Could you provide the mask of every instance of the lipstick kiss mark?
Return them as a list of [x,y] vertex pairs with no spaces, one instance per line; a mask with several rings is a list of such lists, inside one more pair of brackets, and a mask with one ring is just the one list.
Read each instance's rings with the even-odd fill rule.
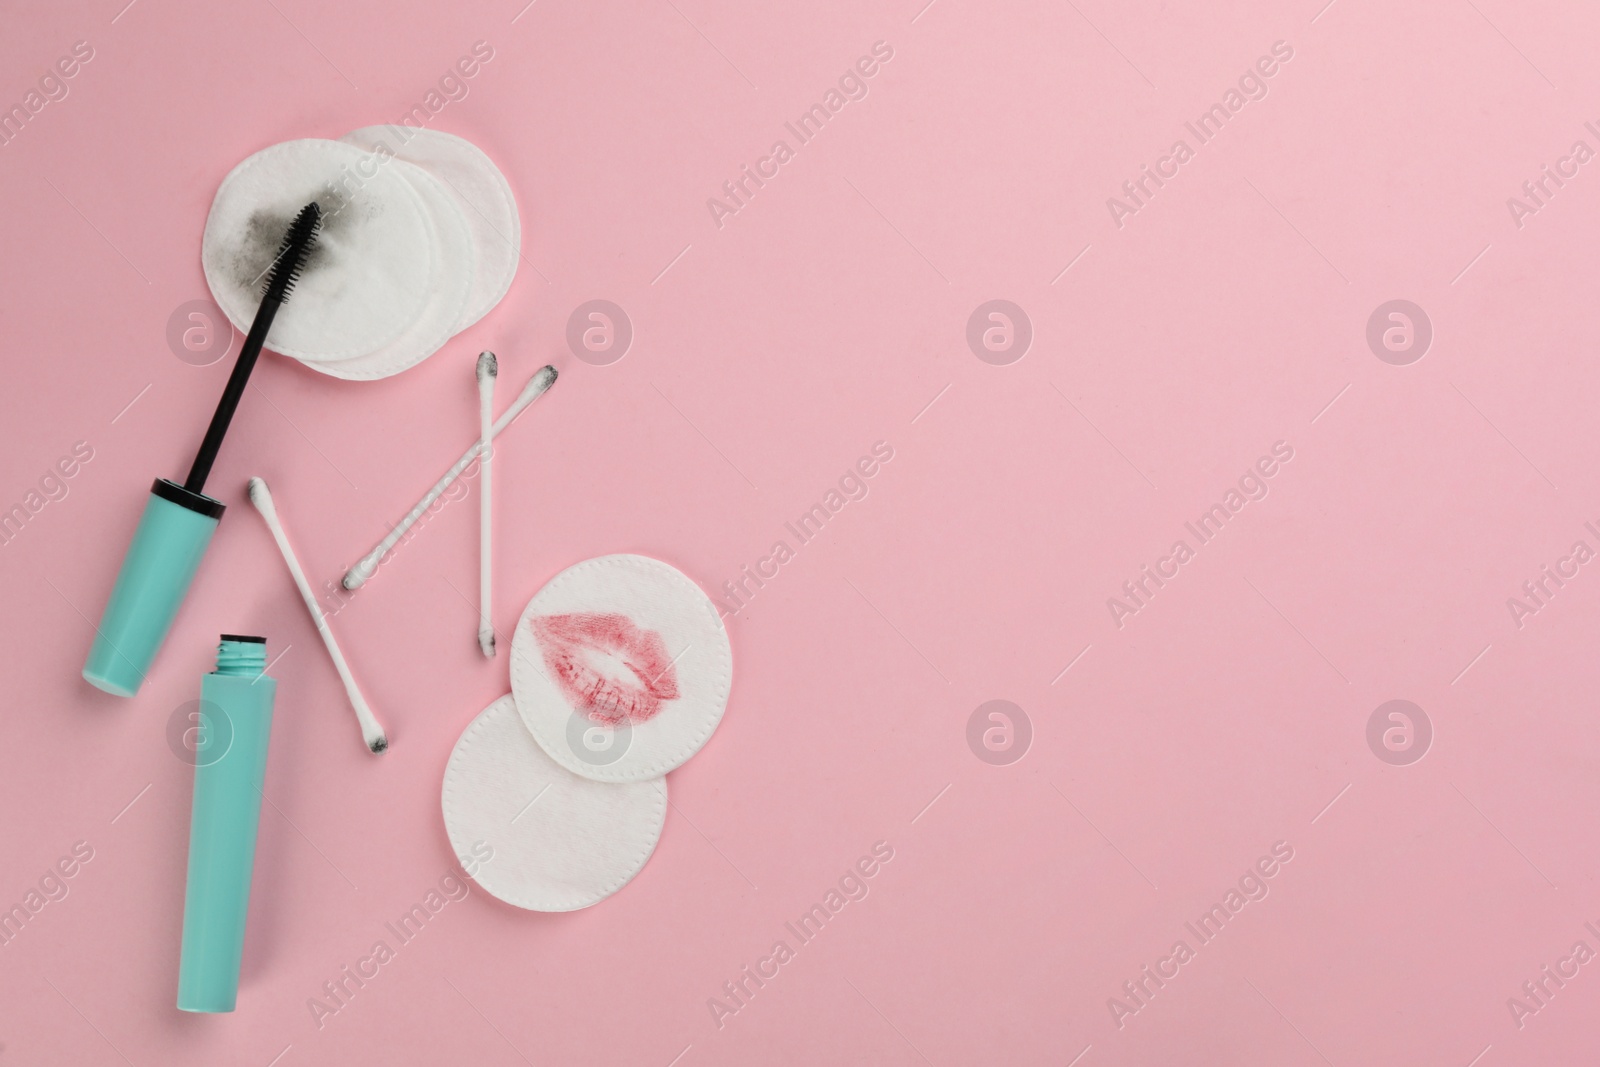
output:
[[628,616],[620,614],[565,614],[533,617],[529,625],[547,664],[569,701],[590,720],[610,726],[645,722],[660,712],[663,702],[679,698],[675,668],[659,632],[640,628]]

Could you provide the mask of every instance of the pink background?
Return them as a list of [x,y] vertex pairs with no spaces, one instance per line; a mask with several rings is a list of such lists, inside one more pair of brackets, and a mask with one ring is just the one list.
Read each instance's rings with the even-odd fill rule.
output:
[[[1600,963],[1589,963],[1520,1027],[1506,1002],[1600,927],[1598,567],[1590,563],[1519,629],[1506,602],[1600,523],[1596,270],[1600,162],[1589,163],[1519,228],[1505,203],[1600,120],[1600,18],[1575,0],[1189,4],[726,2],[338,5],[282,0],[214,8],[113,0],[12,9],[0,37],[0,102],[13,103],[79,39],[95,56],[0,154],[5,311],[0,508],[18,503],[78,440],[94,457],[1,553],[6,717],[0,760],[0,905],[10,908],[79,840],[95,857],[0,953],[0,1064],[1081,1064],[1558,1064],[1600,1055]],[[672,804],[657,853],[634,883],[592,910],[558,917],[518,912],[477,891],[447,908],[320,1029],[308,1005],[452,864],[438,805],[444,761],[464,724],[508,688],[507,663],[475,652],[476,503],[452,502],[333,621],[394,745],[380,760],[363,752],[337,679],[242,487],[263,474],[314,579],[335,579],[475,436],[473,356],[489,346],[512,384],[554,361],[562,380],[499,446],[497,621],[507,628],[544,580],[583,557],[633,551],[670,561],[714,593],[784,538],[797,554],[729,623],[737,670],[730,709],[713,741],[669,780]],[[198,235],[221,176],[266,144],[398,119],[481,39],[495,56],[429,124],[481,145],[510,177],[523,211],[525,261],[505,302],[422,367],[380,383],[338,383],[274,355],[263,360],[210,483],[231,510],[148,684],[132,702],[94,692],[77,672],[151,478],[182,475],[228,370],[178,360],[164,335],[172,309],[204,295]],[[167,720],[197,689],[220,631],[267,633],[280,685],[239,1011],[226,1018],[174,1010],[191,772],[166,745]],[[1121,629],[1105,603],[1280,440],[1293,461]],[[705,204],[880,40],[894,50],[868,87],[720,229]],[[1119,229],[1106,203],[1279,41],[1294,54],[1228,126]],[[1279,840],[1294,850],[1269,887],[1119,1028],[1108,1005]],[[853,901],[720,1028],[707,1005],[880,840],[895,854]],[[637,334],[619,363],[592,367],[566,350],[567,316],[594,297],[621,304]],[[982,363],[964,339],[972,309],[999,297],[1026,310],[1035,339],[1018,363]],[[1390,366],[1364,340],[1373,309],[1399,297],[1425,308],[1435,339],[1420,362]],[[1425,759],[1391,766],[1367,747],[1367,718],[1392,698],[1419,704],[1435,730]],[[968,748],[968,717],[992,698],[1019,704],[1034,730],[1024,759],[996,767]],[[784,530],[879,440],[895,456],[808,546]]]

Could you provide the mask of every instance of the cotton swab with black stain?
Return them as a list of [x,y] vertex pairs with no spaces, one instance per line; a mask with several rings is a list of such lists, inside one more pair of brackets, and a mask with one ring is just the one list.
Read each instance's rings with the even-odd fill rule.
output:
[[492,537],[491,472],[493,425],[493,400],[498,371],[497,359],[493,352],[485,351],[479,354],[476,366],[479,400],[480,428],[480,605],[478,632],[478,644],[485,658],[492,658],[496,653],[495,634],[492,623]]
[[372,753],[381,754],[389,747],[386,734],[371,710],[353,677],[322,610],[288,539],[279,517],[268,485],[261,477],[252,477],[248,484],[249,497],[264,519],[288,567],[298,590],[328,651],[358,719],[365,743]]
[[193,493],[202,492],[208,476],[279,308],[287,298],[304,266],[320,227],[321,209],[315,201],[301,209],[285,234],[278,254],[269,272],[261,303],[183,487]]
[[[382,557],[390,551],[416,522],[479,455],[481,441],[474,441],[462,456],[434,485],[384,539],[345,573],[341,583],[346,590],[356,590],[374,574]],[[558,373],[553,366],[546,365],[534,374],[517,398],[494,423],[491,438],[499,435],[530,405],[547,391],[557,379]]]

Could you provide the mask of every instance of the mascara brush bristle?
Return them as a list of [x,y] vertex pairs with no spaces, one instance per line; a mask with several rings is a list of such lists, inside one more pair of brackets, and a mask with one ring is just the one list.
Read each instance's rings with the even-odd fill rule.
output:
[[300,211],[286,231],[263,289],[263,299],[285,302],[304,268],[320,228],[321,210],[317,202],[311,202]]

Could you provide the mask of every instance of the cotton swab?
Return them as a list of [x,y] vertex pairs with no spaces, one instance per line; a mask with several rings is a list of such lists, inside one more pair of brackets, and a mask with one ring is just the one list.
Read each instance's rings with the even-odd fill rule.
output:
[[[345,574],[341,584],[346,590],[356,590],[375,573],[382,556],[389,552],[411,527],[479,455],[481,441],[475,441],[462,456],[434,485],[385,538]],[[519,414],[551,387],[559,374],[554,367],[547,365],[535,373],[518,397],[494,423],[492,437],[501,434]]]
[[359,721],[365,743],[374,754],[382,753],[389,747],[386,734],[367,704],[354,679],[281,524],[267,483],[259,477],[252,477],[248,485],[249,497],[264,519],[290,571],[299,592],[314,621],[346,690],[349,699]]
[[492,570],[491,533],[492,529],[491,472],[493,425],[493,402],[498,370],[496,356],[490,350],[479,354],[476,369],[479,398],[480,424],[480,607],[478,631],[479,647],[485,657],[490,658],[496,654],[495,635],[491,618]]

